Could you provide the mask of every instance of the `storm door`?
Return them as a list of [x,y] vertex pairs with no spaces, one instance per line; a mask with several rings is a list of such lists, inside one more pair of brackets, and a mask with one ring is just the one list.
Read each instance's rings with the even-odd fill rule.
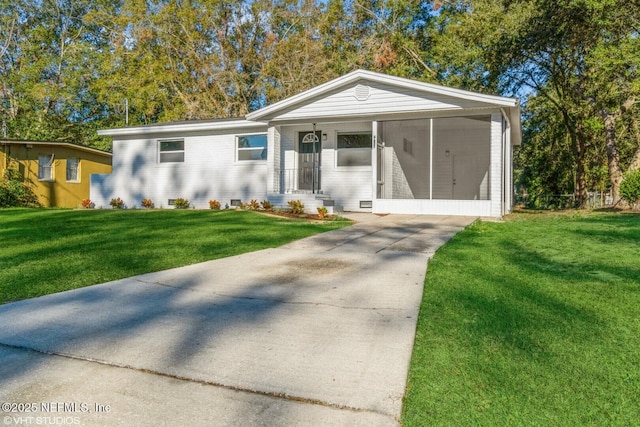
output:
[[314,193],[318,191],[321,187],[321,152],[322,148],[321,139],[322,135],[321,131],[309,131],[298,133],[298,151],[299,155],[298,168],[298,190],[310,191]]

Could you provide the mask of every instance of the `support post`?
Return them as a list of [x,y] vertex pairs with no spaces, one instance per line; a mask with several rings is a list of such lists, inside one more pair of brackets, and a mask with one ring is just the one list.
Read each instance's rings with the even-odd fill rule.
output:
[[313,123],[313,127],[312,150],[312,193],[315,194],[316,190],[316,170],[317,166],[316,157],[316,123]]

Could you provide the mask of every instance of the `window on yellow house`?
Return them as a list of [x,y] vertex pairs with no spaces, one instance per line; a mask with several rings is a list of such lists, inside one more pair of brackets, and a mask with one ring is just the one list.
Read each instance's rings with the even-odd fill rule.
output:
[[80,182],[79,175],[79,159],[75,158],[67,158],[66,176],[66,180],[73,182]]
[[54,158],[53,154],[49,155],[40,155],[38,158],[38,179],[44,181],[49,181],[53,180],[53,162]]

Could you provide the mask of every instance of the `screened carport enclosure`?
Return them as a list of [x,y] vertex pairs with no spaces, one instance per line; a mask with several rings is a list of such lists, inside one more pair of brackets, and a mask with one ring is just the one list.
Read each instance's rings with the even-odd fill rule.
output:
[[491,115],[387,121],[378,122],[377,138],[377,199],[466,200],[490,200],[489,183],[491,136]]

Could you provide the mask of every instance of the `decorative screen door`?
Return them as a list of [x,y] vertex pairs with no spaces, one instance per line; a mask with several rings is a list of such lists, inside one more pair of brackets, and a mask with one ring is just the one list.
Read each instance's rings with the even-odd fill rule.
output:
[[298,171],[298,190],[302,190],[316,192],[320,189],[321,177],[320,171],[321,159],[321,131],[300,132],[298,140],[299,141],[298,148],[299,156]]

